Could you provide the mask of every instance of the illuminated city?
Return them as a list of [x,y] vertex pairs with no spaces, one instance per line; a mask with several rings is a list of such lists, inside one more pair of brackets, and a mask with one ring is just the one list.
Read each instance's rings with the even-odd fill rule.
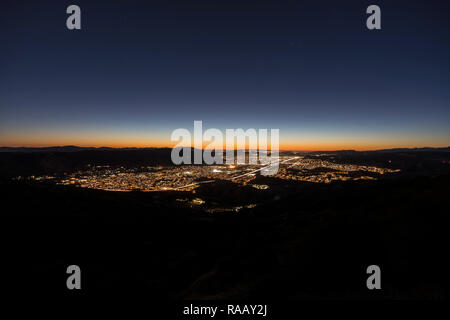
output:
[[[152,166],[133,168],[89,165],[85,170],[80,170],[61,177],[48,176],[36,177],[31,177],[32,180],[43,181],[52,181],[59,185],[74,185],[84,188],[97,189],[109,191],[141,191],[145,192],[164,191],[192,191],[202,184],[223,180],[227,180],[240,185],[251,185],[255,188],[261,190],[269,189],[269,185],[261,185],[252,183],[264,166],[247,164],[239,165],[224,165],[193,165],[171,166]],[[349,164],[341,164],[319,159],[299,157],[280,156],[278,173],[272,177],[279,179],[286,180],[304,181],[316,183],[330,183],[334,181],[361,180],[376,180],[381,175],[401,171],[397,169],[380,168],[372,166]]]

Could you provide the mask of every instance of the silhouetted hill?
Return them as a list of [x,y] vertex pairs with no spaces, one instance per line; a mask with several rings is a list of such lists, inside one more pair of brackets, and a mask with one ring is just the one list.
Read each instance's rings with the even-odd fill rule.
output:
[[[0,147],[0,153],[3,152],[73,152],[91,150],[104,150],[113,151],[136,150],[148,150],[167,149],[165,148],[147,148],[127,147],[123,148],[103,147],[90,147],[68,146],[54,146],[50,147]],[[420,148],[398,148],[384,149],[365,151],[346,150],[324,151],[319,151],[309,152],[298,150],[300,151],[294,151],[292,152],[313,153],[343,153],[366,152],[393,152],[416,151],[443,151],[450,152],[450,147],[435,148],[429,147],[424,147]]]
[[[159,165],[172,165],[170,148],[82,148],[74,146],[38,148],[3,148],[3,152],[0,152],[0,178],[10,178],[18,176],[45,175],[61,174],[85,168],[88,164],[93,165],[104,165],[129,167]],[[398,149],[374,151],[350,151],[318,152],[281,152],[286,155],[293,154],[314,158],[319,156],[326,160],[357,164],[370,165],[397,169],[401,169],[403,173],[426,174],[448,170],[450,158],[449,148],[425,148],[421,149]]]
[[166,149],[164,148],[139,148],[129,147],[123,148],[101,147],[90,147],[68,146],[54,146],[50,147],[0,147],[0,152],[72,152],[92,150],[116,151],[133,150],[149,150]]
[[85,168],[88,164],[93,165],[105,165],[130,167],[143,166],[172,164],[170,155],[172,149],[164,148],[148,149],[83,149],[75,151],[50,151],[28,152],[6,152],[0,153],[0,177],[4,177],[9,178],[17,176],[44,175],[60,174]]
[[[13,209],[2,212],[3,240],[2,264],[6,269],[2,283],[2,290],[59,295],[74,294],[65,289],[66,267],[71,264],[80,264],[83,276],[83,295],[98,296],[108,294],[132,296],[138,294],[155,299],[260,299],[272,301],[289,299],[432,299],[449,297],[447,246],[449,242],[448,219],[450,175],[435,177],[421,177],[371,182],[351,182],[328,184],[294,184],[287,196],[278,188],[279,197],[267,197],[263,205],[233,213],[208,214],[195,209],[178,207],[175,199],[184,193],[108,192],[40,184],[0,183],[0,192]],[[366,287],[366,267],[372,264],[380,265],[382,272],[382,291],[369,291]],[[230,196],[239,193],[239,188],[222,184],[211,190],[212,199],[228,188]],[[207,188],[201,190],[202,197],[209,199]]]

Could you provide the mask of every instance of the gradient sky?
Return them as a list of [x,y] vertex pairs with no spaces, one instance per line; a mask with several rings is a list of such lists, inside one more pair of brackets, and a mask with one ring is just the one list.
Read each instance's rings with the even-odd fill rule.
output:
[[[175,128],[193,128],[193,120],[202,120],[204,128],[279,128],[281,149],[318,150],[343,149],[374,149],[396,147],[450,146],[450,6],[448,1],[247,1],[243,0],[171,1],[96,0],[20,1],[1,1],[0,8],[0,146],[40,146],[63,145],[98,146],[171,146],[170,135]],[[66,7],[71,4],[80,5],[82,13],[82,31],[69,31],[66,27]],[[382,30],[371,31],[366,28],[366,7],[378,3],[382,12]]]

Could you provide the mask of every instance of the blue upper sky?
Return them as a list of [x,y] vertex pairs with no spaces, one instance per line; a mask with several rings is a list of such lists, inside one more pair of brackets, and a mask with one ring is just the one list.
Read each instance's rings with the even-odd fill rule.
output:
[[[363,149],[404,146],[450,146],[450,6],[447,1],[226,1],[99,1],[55,1],[2,1],[0,15],[0,145],[27,145],[32,146],[62,144],[128,146],[168,145],[171,130],[181,127],[191,128],[194,120],[203,120],[204,128],[280,128],[282,147],[302,149],[346,148]],[[82,14],[82,30],[70,31],[66,28],[66,7],[71,4],[80,5]],[[381,7],[382,30],[369,31],[366,27],[366,7],[375,3]]]

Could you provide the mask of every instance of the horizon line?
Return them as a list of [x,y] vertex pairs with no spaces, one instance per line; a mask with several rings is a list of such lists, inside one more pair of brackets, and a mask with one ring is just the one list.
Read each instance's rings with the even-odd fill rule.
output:
[[[131,147],[133,146],[125,147],[120,147],[98,146],[100,147],[92,146],[64,145],[54,145],[52,146],[0,146],[0,149],[40,149],[63,148],[68,148],[91,149],[112,149],[116,150],[127,149],[173,149],[173,147],[165,146]],[[363,152],[380,151],[389,150],[404,149],[408,150],[423,149],[441,149],[450,148],[450,146],[442,146],[436,147],[424,146],[419,147],[395,147],[375,149],[353,149],[349,148],[345,149],[331,149],[327,150],[323,149],[310,150],[292,149],[279,149],[280,152],[339,152],[346,151]],[[247,148],[243,149],[239,149],[235,148],[234,151],[240,150],[251,151]],[[201,151],[208,150],[214,150],[216,149],[202,148]],[[191,147],[186,148],[196,149],[197,148]],[[230,150],[224,148],[223,151]],[[269,148],[267,151],[271,151]]]

